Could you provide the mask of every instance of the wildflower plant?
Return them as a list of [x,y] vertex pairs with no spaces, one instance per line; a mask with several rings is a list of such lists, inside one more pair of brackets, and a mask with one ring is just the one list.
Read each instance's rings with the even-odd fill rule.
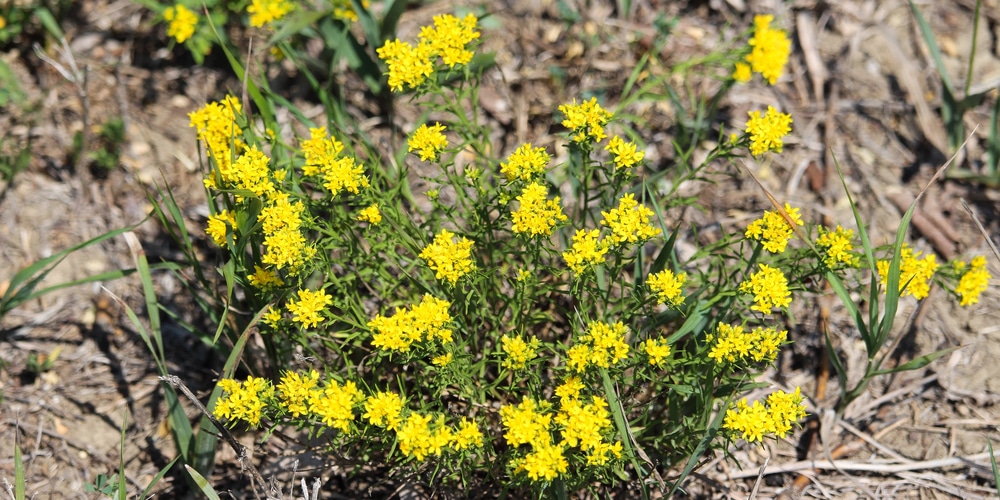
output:
[[[392,97],[410,99],[427,114],[390,150],[337,123],[336,107],[328,107],[327,123],[297,123],[278,134],[273,121],[279,100],[259,84],[254,118],[244,112],[250,105],[228,95],[191,114],[191,125],[200,142],[210,213],[204,233],[222,256],[219,345],[242,346],[255,334],[264,352],[243,352],[248,377],[224,376],[211,411],[227,425],[257,428],[298,427],[328,439],[330,454],[347,447],[358,460],[408,470],[426,482],[462,488],[474,481],[538,496],[633,481],[648,490],[649,479],[741,440],[751,443],[788,436],[807,415],[801,388],[773,387],[762,401],[740,399],[760,372],[780,362],[782,347],[792,341],[782,322],[796,302],[818,291],[812,281],[825,278],[842,298],[863,281],[862,269],[880,276],[870,282],[874,303],[885,289],[886,319],[902,292],[921,298],[924,283],[942,283],[971,306],[990,278],[983,261],[941,266],[902,245],[874,250],[858,217],[854,229],[816,227],[799,207],[776,203],[717,242],[682,258],[675,245],[691,229],[687,221],[667,217],[667,210],[695,202],[652,189],[643,146],[626,138],[627,121],[596,97],[572,100],[552,110],[567,149],[566,162],[552,163],[559,153],[537,141],[499,150],[475,110],[480,74],[476,53],[481,36],[477,16],[442,14],[409,41],[388,37],[375,50]],[[672,171],[671,186],[706,174],[710,168],[733,169],[739,156],[779,154],[792,119],[768,106],[766,114],[755,113],[734,142],[720,137],[703,163]],[[782,46],[748,60],[766,78],[777,75]],[[873,354],[881,348],[891,325],[862,331]],[[274,23],[281,23],[279,2],[254,2]],[[776,38],[767,19],[754,29],[762,44]],[[725,61],[718,60],[719,78],[731,83]],[[690,468],[669,480],[676,489]],[[885,251],[885,264],[876,263],[875,253]],[[884,372],[874,363],[868,378]]]

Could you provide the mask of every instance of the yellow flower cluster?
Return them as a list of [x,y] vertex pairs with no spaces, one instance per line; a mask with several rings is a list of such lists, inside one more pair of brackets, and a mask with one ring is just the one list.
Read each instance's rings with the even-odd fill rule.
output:
[[445,344],[452,341],[452,330],[445,328],[452,319],[448,311],[451,302],[436,298],[428,294],[423,297],[420,303],[409,308],[396,308],[394,316],[386,317],[379,314],[369,321],[367,325],[373,332],[373,346],[386,351],[408,352],[414,342],[425,340],[429,342],[436,338]]
[[985,257],[981,256],[974,257],[970,264],[970,269],[961,276],[959,283],[955,290],[960,297],[960,306],[964,307],[978,302],[980,294],[985,291],[992,276],[987,269],[987,262]]
[[316,326],[322,319],[320,313],[325,310],[326,306],[332,304],[332,296],[328,295],[324,290],[310,291],[312,290],[298,290],[297,294],[300,300],[289,300],[286,306],[289,312],[293,314],[293,321],[300,323],[306,328],[311,328]]
[[593,395],[590,402],[586,404],[576,397],[563,397],[560,401],[559,411],[552,422],[561,428],[562,444],[568,447],[577,447],[587,454],[587,464],[593,466],[601,466],[607,464],[611,454],[620,459],[622,446],[621,442],[609,443],[603,439],[603,435],[607,434],[611,427],[611,420],[607,402],[603,398]]
[[[747,228],[745,234],[745,238],[763,241],[764,249],[772,253],[781,253],[785,251],[788,242],[793,234],[793,229],[786,218],[776,211],[766,211],[762,217],[753,221]],[[786,202],[784,210],[793,223],[799,226],[804,225],[799,213],[799,209],[792,207]]]
[[754,34],[748,43],[752,48],[751,53],[746,56],[745,62],[737,63],[733,78],[740,82],[750,81],[753,71],[758,73],[773,86],[782,75],[790,54],[791,43],[784,31],[771,28],[770,24],[773,20],[773,15],[755,15],[754,20]]
[[373,425],[395,431],[397,443],[401,452],[408,457],[412,457],[419,461],[424,461],[429,455],[439,456],[446,450],[459,451],[482,446],[483,436],[478,427],[467,419],[463,419],[455,429],[448,427],[442,415],[435,419],[431,416],[413,412],[403,418],[403,400],[395,393],[378,391],[365,401],[363,417]]
[[370,187],[369,179],[365,176],[363,167],[357,163],[353,157],[339,155],[345,149],[342,143],[333,138],[329,137],[325,127],[310,128],[310,138],[301,142],[300,146],[306,159],[302,170],[305,176],[321,176],[323,180],[323,185],[334,197],[346,190],[354,195],[359,193],[360,189]]
[[779,331],[771,327],[767,328],[758,327],[747,333],[742,325],[731,325],[719,322],[715,333],[706,335],[706,342],[714,344],[707,356],[719,363],[725,361],[729,363],[747,362],[751,359],[756,362],[765,361],[770,364],[775,361],[780,347],[784,344],[787,338],[787,331],[783,330]]
[[768,395],[767,404],[763,405],[760,401],[755,401],[753,405],[748,405],[745,398],[738,402],[735,409],[729,408],[722,427],[750,442],[761,441],[766,434],[773,434],[783,438],[791,429],[793,424],[806,415],[805,408],[803,404],[800,388],[797,387],[794,393],[788,394],[780,390]]
[[661,230],[653,226],[650,221],[654,214],[652,210],[638,203],[632,193],[626,193],[619,201],[619,206],[607,212],[603,211],[601,225],[609,228],[611,233],[607,238],[612,246],[622,247],[626,244],[640,244],[661,234]]
[[164,20],[168,22],[167,35],[174,38],[177,43],[183,43],[192,37],[198,22],[198,18],[196,14],[181,4],[176,5],[165,9],[163,14]]
[[252,0],[250,4],[247,8],[247,13],[251,15],[249,20],[252,27],[262,27],[282,18],[294,9],[294,4],[287,0]]
[[289,195],[285,193],[277,193],[260,212],[258,218],[265,236],[264,243],[266,247],[266,252],[262,259],[262,263],[275,266],[279,270],[287,266],[294,272],[300,271],[306,263],[310,261],[315,254],[316,248],[308,244],[301,231],[301,227],[303,223],[302,217],[305,207],[301,202],[289,202]]
[[501,366],[513,370],[520,370],[524,368],[528,362],[536,357],[538,348],[540,347],[540,340],[536,337],[532,337],[530,341],[526,343],[520,336],[505,336],[501,337],[501,347],[506,356]]
[[783,137],[791,132],[792,115],[779,112],[772,106],[768,106],[766,114],[762,116],[759,110],[755,110],[748,113],[751,118],[747,121],[745,130],[751,137],[750,151],[752,155],[757,156],[769,151],[782,152],[783,146]]
[[596,321],[589,324],[587,332],[580,338],[580,342],[572,347],[567,352],[567,364],[578,372],[582,372],[589,366],[607,368],[627,357],[629,348],[624,338],[628,332],[627,327],[619,321],[612,325],[601,321]]
[[[922,252],[915,252],[905,243],[901,249],[900,276],[898,287],[901,296],[911,295],[918,300],[925,298],[930,293],[930,281],[939,266],[936,260],[936,255],[930,254],[921,259]],[[890,260],[879,260],[876,264],[880,278],[880,282],[883,287],[888,287],[888,277]]]
[[250,376],[242,383],[232,379],[221,379],[219,384],[225,395],[217,400],[213,413],[215,417],[232,421],[241,420],[255,427],[260,424],[261,414],[267,403],[274,396],[274,388],[266,379]]
[[508,158],[506,162],[501,162],[500,167],[500,171],[506,178],[508,182],[516,180],[529,181],[535,177],[543,174],[550,160],[550,156],[546,151],[544,147],[533,148],[530,143],[525,143],[517,148]]
[[546,186],[538,182],[533,182],[524,188],[521,195],[517,197],[519,208],[511,213],[512,219],[512,231],[517,234],[527,233],[531,236],[550,236],[553,229],[559,222],[568,220],[560,205],[560,197],[555,197],[550,200],[546,198],[548,190]]
[[235,153],[243,150],[244,144],[239,138],[242,134],[242,130],[236,122],[236,117],[242,113],[242,107],[240,102],[236,97],[228,96],[221,101],[208,103],[204,107],[189,114],[190,126],[196,129],[198,139],[203,143],[218,169],[218,176],[211,174],[205,179],[206,188],[216,188],[219,182],[231,182],[230,167]]
[[378,225],[382,220],[382,216],[379,210],[378,203],[374,203],[369,206],[361,210],[357,216],[357,220],[370,223],[372,225]]
[[785,308],[790,305],[791,299],[787,284],[787,280],[781,270],[764,264],[760,264],[760,270],[752,274],[749,279],[742,282],[739,288],[740,292],[753,294],[755,303],[750,309],[766,314],[770,314],[773,308]]
[[562,255],[567,264],[573,272],[579,275],[586,272],[604,261],[605,255],[608,250],[608,246],[605,241],[599,241],[599,230],[595,229],[590,231],[584,230],[577,230],[574,236],[571,249],[563,253]]
[[649,338],[640,344],[640,348],[648,357],[650,366],[663,366],[667,360],[671,353],[671,349],[667,342],[667,340],[662,338]]
[[606,135],[604,128],[613,117],[612,113],[602,108],[595,97],[578,105],[575,98],[571,104],[560,105],[558,109],[565,117],[561,124],[574,133],[573,142],[582,143],[591,140],[596,143],[604,139]]
[[852,229],[844,229],[839,224],[833,232],[821,227],[819,231],[820,234],[816,241],[816,245],[825,251],[824,263],[828,268],[832,269],[842,265],[855,268],[860,265],[860,257],[853,253],[854,248],[852,241],[854,233]]
[[210,236],[215,244],[221,247],[226,244],[228,232],[231,228],[235,238],[235,231],[237,226],[234,214],[228,210],[223,210],[217,214],[210,216],[207,223],[206,233]]
[[456,243],[453,239],[455,235],[446,229],[442,229],[435,237],[432,243],[425,247],[419,255],[436,274],[436,279],[443,279],[454,285],[463,276],[476,268],[471,258],[472,242],[462,236]]
[[388,84],[393,92],[403,91],[404,87],[416,88],[435,72],[434,58],[440,56],[442,63],[452,68],[457,64],[464,65],[470,62],[474,54],[466,47],[481,36],[476,30],[477,18],[470,13],[463,19],[447,14],[435,16],[433,27],[429,26],[422,27],[419,36],[419,42],[416,47],[397,39],[387,41],[377,52],[379,58],[386,62],[388,69]]
[[411,152],[418,150],[421,161],[429,161],[437,159],[438,155],[448,144],[446,136],[443,133],[446,127],[436,122],[434,126],[430,126],[423,124],[415,131],[408,141],[408,151]]
[[[359,18],[350,0],[332,0],[332,16],[337,19],[352,22],[357,22]],[[361,4],[364,9],[368,9],[370,5],[370,0],[362,0]]]
[[667,303],[674,307],[678,307],[684,303],[683,288],[687,280],[687,273],[674,274],[670,269],[666,269],[648,276],[647,282],[653,293],[657,294],[657,303],[662,304]]
[[617,135],[611,138],[608,144],[604,149],[615,155],[613,160],[617,169],[630,168],[644,159],[645,152],[637,150],[637,145],[633,142],[627,142]]
[[256,265],[254,265],[255,272],[247,277],[251,286],[265,291],[274,289],[285,284],[275,271],[269,270]]

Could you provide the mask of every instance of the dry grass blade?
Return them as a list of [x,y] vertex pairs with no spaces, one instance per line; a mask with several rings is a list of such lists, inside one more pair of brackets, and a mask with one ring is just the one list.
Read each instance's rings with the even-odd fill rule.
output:
[[1000,253],[976,214],[964,199],[959,199],[963,207],[968,213],[987,243],[998,262],[1000,262]]

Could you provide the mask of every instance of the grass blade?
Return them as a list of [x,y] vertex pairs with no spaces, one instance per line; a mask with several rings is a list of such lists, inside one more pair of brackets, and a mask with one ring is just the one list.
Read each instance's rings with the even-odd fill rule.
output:
[[185,464],[185,468],[188,473],[202,493],[211,500],[221,500],[218,494],[203,476],[190,466]]
[[26,496],[26,486],[25,471],[23,461],[22,453],[19,445],[15,443],[14,452],[14,461],[15,471],[14,486],[15,490],[14,495],[14,500],[24,500]]

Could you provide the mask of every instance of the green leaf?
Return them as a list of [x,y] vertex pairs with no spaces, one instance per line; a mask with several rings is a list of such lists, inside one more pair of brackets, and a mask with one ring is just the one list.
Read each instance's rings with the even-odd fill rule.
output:
[[908,362],[893,368],[878,370],[871,373],[871,377],[896,373],[918,369],[922,368],[932,362],[964,346],[954,346],[918,357]]
[[205,478],[189,465],[185,464],[185,469],[194,481],[197,486],[205,496],[211,500],[220,500],[220,498],[216,491],[212,487]]
[[997,465],[996,457],[994,453],[991,440],[988,439],[988,450],[990,454],[990,458],[992,471],[994,480],[994,487],[997,492],[999,498],[1000,496],[1000,470]]
[[14,448],[14,465],[15,471],[14,486],[15,490],[14,497],[15,500],[25,500],[26,496],[26,483],[25,472],[21,450],[19,445],[15,443]]

